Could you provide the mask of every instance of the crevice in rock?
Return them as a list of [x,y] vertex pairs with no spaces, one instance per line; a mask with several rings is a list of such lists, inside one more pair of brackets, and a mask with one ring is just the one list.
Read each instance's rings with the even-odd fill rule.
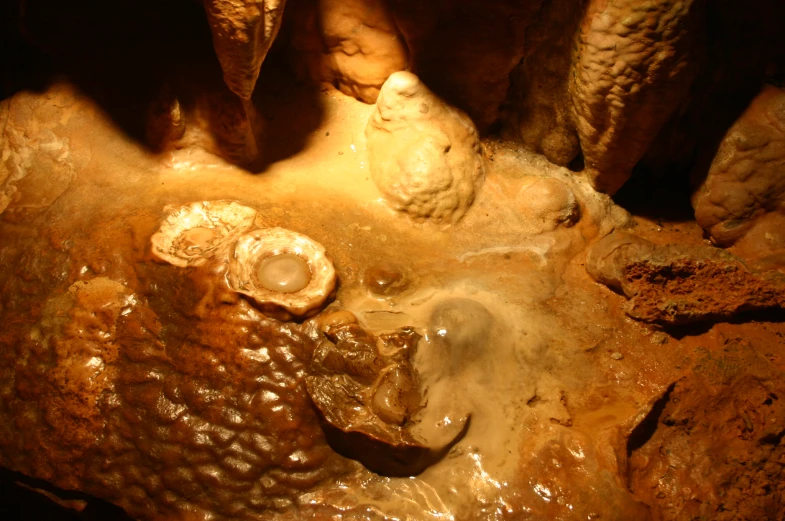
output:
[[649,168],[639,165],[634,169],[630,178],[615,195],[613,198],[616,203],[633,214],[654,219],[660,224],[667,222],[677,222],[690,221],[694,219],[694,212],[690,199],[693,190],[688,175],[675,175],[664,178]]
[[777,433],[772,433],[765,435],[760,439],[760,443],[764,445],[771,445],[775,447],[779,445],[785,435],[785,429]]
[[[0,467],[0,513],[5,521],[10,521],[34,519],[41,521],[96,521],[111,519],[117,521],[132,521],[122,508],[80,492],[65,490],[53,486],[45,481],[28,477],[20,473]],[[84,502],[84,508],[80,511],[65,506],[69,502]],[[58,505],[58,500],[64,503]]]
[[655,402],[650,411],[646,416],[631,432],[627,442],[627,458],[629,459],[633,452],[643,447],[654,435],[659,425],[661,417],[667,404],[669,403],[670,397],[676,385],[675,381],[668,387],[663,395]]

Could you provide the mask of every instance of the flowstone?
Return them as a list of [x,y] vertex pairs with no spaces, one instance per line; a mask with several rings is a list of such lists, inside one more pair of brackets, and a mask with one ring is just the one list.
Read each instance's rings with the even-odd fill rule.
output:
[[734,1],[404,0],[225,0],[99,3],[30,0],[4,4],[0,117],[0,483],[0,509],[11,519],[180,521],[427,520],[779,520],[783,518],[785,275],[782,85],[785,77],[784,3],[777,0]]

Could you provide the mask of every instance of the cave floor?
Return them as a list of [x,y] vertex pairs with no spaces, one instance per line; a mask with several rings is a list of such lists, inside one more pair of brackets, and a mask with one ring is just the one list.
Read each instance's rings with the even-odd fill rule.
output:
[[[183,339],[213,348],[219,360],[237,359],[237,334],[222,329],[242,328],[247,302],[200,318],[190,314],[206,272],[161,265],[151,254],[149,240],[171,209],[196,201],[231,200],[256,209],[261,227],[284,227],[304,234],[323,244],[336,265],[340,286],[331,308],[350,309],[368,330],[381,332],[408,325],[425,332],[433,306],[450,299],[471,299],[487,307],[494,321],[488,338],[462,363],[460,381],[446,392],[472,415],[469,430],[445,458],[414,478],[379,477],[353,462],[336,462],[336,469],[280,495],[276,508],[245,506],[243,519],[325,518],[339,514],[351,519],[690,519],[700,514],[712,519],[756,519],[783,498],[785,364],[782,317],[754,315],[736,321],[669,330],[633,321],[622,312],[625,299],[591,280],[584,268],[588,245],[615,227],[626,226],[655,244],[705,242],[695,222],[666,222],[626,215],[608,199],[592,191],[580,176],[507,143],[486,141],[487,176],[472,208],[459,224],[444,226],[413,220],[388,208],[370,177],[363,131],[372,107],[333,91],[293,91],[273,83],[256,98],[265,120],[265,150],[271,150],[271,162],[256,174],[237,168],[196,147],[154,153],[126,135],[96,103],[63,80],[38,93],[21,92],[0,104],[4,190],[0,218],[0,321],[0,397],[0,465],[117,503],[129,510],[135,499],[100,480],[98,446],[108,442],[110,428],[81,453],[76,439],[57,447],[57,389],[35,380],[32,362],[58,368],[56,334],[46,342],[34,339],[52,323],[51,308],[80,281],[107,279],[120,286],[161,328],[144,341],[159,341],[167,354],[186,349]],[[519,205],[516,197],[528,179],[554,177],[569,185],[581,204],[581,220],[573,226],[543,227]],[[215,519],[230,518],[228,505],[254,494],[241,487],[209,500],[166,483],[131,515],[171,520],[184,505],[199,513],[220,504]],[[408,290],[391,298],[372,295],[362,281],[364,272],[382,260],[404,267],[411,279]],[[138,424],[155,421],[156,415],[107,383],[97,406],[105,419],[134,409]],[[166,473],[166,458],[140,443],[134,462],[152,472]],[[115,378],[136,363],[118,341]],[[198,377],[218,385],[217,365],[201,367]],[[243,364],[223,364],[243,381]],[[310,445],[322,443],[313,424]],[[119,405],[100,402],[116,392]],[[166,439],[176,449],[188,440]]]

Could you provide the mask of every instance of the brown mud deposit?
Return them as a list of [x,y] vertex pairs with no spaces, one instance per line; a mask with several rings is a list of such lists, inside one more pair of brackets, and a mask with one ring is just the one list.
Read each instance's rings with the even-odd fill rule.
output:
[[[743,90],[737,83],[708,87],[696,63],[722,77],[728,65],[703,45],[735,13],[724,1],[708,10],[704,2],[653,3],[648,11],[631,2],[506,2],[483,8],[473,0],[452,11],[449,3],[205,0],[201,34],[218,52],[205,58],[196,46],[147,96],[114,98],[73,71],[29,90],[6,81],[0,116],[0,519],[121,519],[167,521],[286,520],[784,520],[785,512],[785,237],[776,226],[782,213],[781,87],[767,87],[722,141],[694,143],[695,212],[666,221],[631,204],[626,210],[606,194],[641,174],[639,160],[691,126],[707,107],[686,102],[686,93],[712,102]],[[56,47],[35,22],[42,4],[30,1],[24,36],[67,64],[81,48]],[[771,51],[749,66],[774,78],[785,71],[785,58]],[[698,171],[705,152],[718,146],[724,156]],[[334,87],[297,84],[290,71]],[[457,67],[483,63],[461,84]],[[442,46],[455,45],[449,59],[437,60]],[[133,132],[123,111],[139,112]],[[542,80],[531,75],[547,61]]]

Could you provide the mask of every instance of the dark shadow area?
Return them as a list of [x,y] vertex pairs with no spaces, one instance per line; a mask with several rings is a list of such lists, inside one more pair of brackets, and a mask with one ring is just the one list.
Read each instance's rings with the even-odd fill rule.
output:
[[653,436],[658,426],[660,419],[665,408],[675,387],[675,383],[670,385],[662,396],[656,401],[647,415],[633,430],[630,434],[627,444],[627,456],[629,457],[634,451],[639,449],[645,445]]
[[[130,517],[120,508],[104,501],[76,492],[63,490],[52,486],[44,481],[30,478],[18,473],[0,467],[0,519],[6,521],[132,521]],[[82,501],[87,504],[81,512],[59,505],[41,493],[37,492],[31,489],[37,489],[45,491],[65,501]]]
[[726,133],[760,91],[764,80],[775,83],[785,74],[785,54],[780,20],[785,16],[785,3],[775,0],[763,0],[748,5],[727,0],[707,3],[705,11],[705,31],[701,41],[702,53],[695,58],[697,74],[683,103],[660,131],[645,156],[634,170],[630,179],[613,199],[633,214],[666,221],[693,220],[690,196],[704,181]]
[[317,408],[317,413],[327,441],[331,448],[344,457],[360,462],[366,469],[381,476],[392,477],[413,477],[419,475],[429,467],[446,457],[452,447],[464,438],[470,426],[471,418],[467,420],[462,430],[450,443],[438,450],[432,450],[427,447],[412,444],[396,446],[374,439],[370,436],[357,431],[345,432],[330,424]]
[[[324,117],[324,110],[320,96],[325,87],[309,79],[302,62],[304,57],[289,44],[294,39],[297,25],[304,22],[296,16],[302,15],[301,2],[290,0],[285,10],[279,33],[262,65],[252,100],[261,113],[263,130],[260,141],[261,159],[248,168],[255,173],[262,173],[272,164],[295,155],[304,149],[311,133],[319,127]],[[320,32],[319,19],[313,31]]]
[[[676,384],[674,383],[669,386],[665,392],[654,404],[649,412],[645,417],[631,432],[627,442],[627,459],[629,460],[633,452],[643,447],[654,435],[659,425],[662,414],[670,399],[670,396],[674,389]],[[628,475],[627,479],[629,487],[630,478],[628,469]]]
[[35,48],[25,41],[19,29],[17,22],[20,17],[19,11],[20,7],[15,1],[0,2],[0,101],[9,97],[20,91],[25,90],[41,92],[48,86],[52,78],[53,67],[50,58],[40,50]]
[[694,219],[690,198],[692,191],[688,174],[684,172],[670,176],[666,179],[644,166],[638,165],[633,171],[632,176],[613,197],[616,203],[634,215],[646,217],[665,222],[680,222]]
[[785,323],[785,309],[766,309],[764,310],[745,311],[736,314],[729,318],[718,318],[714,319],[708,318],[704,321],[696,323],[676,326],[662,326],[663,330],[676,339],[680,340],[688,336],[698,336],[709,332],[715,324],[720,322],[739,325],[749,323]]
[[[243,102],[224,85],[220,64],[213,48],[211,31],[201,3],[190,0],[143,0],[139,2],[103,2],[96,0],[29,0],[23,3],[10,0],[0,7],[2,90],[3,99],[23,90],[43,91],[56,77],[64,77],[95,102],[127,136],[154,152],[159,152],[146,138],[150,108],[161,104],[162,98],[177,98],[184,113],[189,114],[199,102],[217,143],[226,136],[226,125],[233,125],[243,111],[223,111],[221,107],[241,106]],[[253,165],[253,170],[263,170],[269,164],[299,152],[305,146],[307,135],[321,123],[322,111],[317,99],[318,88],[308,85],[297,85],[289,73],[287,44],[277,42],[263,67],[253,101],[260,111],[264,133],[260,146],[263,165]]]
[[580,152],[571,160],[567,166],[568,169],[574,172],[580,172],[584,170],[585,166],[585,162],[584,157],[582,151],[578,151]]
[[118,126],[133,139],[143,143],[145,132],[145,116],[148,108],[165,83],[175,83],[200,61],[209,65],[212,51],[209,28],[201,5],[187,0],[171,0],[163,2],[151,0],[130,3],[102,2],[95,0],[76,0],[65,2],[54,0],[29,0],[18,19],[19,31],[30,43],[50,57],[58,72],[65,76],[90,98],[96,101]]
[[295,155],[304,149],[310,136],[321,124],[324,110],[319,99],[321,87],[312,83],[295,79],[288,62],[289,54],[285,44],[277,42],[263,64],[253,99],[254,104],[260,111],[263,118],[263,130],[260,143],[261,155],[260,161],[249,168],[255,173],[261,173],[274,163]]
[[[634,215],[649,218],[659,223],[692,221],[696,218],[691,199],[693,193],[705,179],[717,151],[727,131],[741,115],[758,92],[761,85],[758,80],[751,80],[728,92],[714,93],[719,97],[711,103],[699,103],[691,106],[687,114],[670,121],[653,145],[650,154],[661,154],[665,157],[681,157],[680,161],[657,163],[644,159],[633,169],[631,177],[613,197],[614,202]],[[685,131],[699,136],[688,151],[680,153],[674,151],[676,144],[668,144],[667,140],[674,140]]]

